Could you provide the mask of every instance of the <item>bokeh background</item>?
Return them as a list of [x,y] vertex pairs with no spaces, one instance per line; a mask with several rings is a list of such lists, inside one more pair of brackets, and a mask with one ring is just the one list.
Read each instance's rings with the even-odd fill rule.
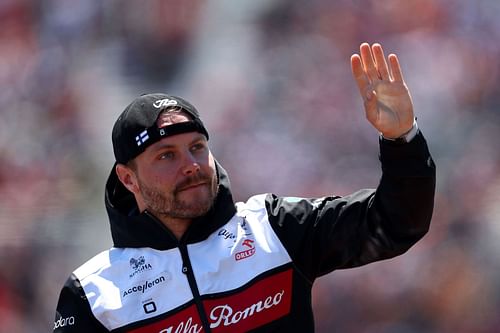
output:
[[166,92],[186,97],[198,107],[211,133],[211,149],[230,174],[236,200],[244,200],[254,193],[273,192],[281,195],[314,196],[350,193],[360,188],[375,187],[380,176],[377,134],[363,117],[362,102],[350,72],[349,59],[363,41],[382,43],[387,53],[398,53],[412,95],[420,127],[426,136],[438,168],[436,206],[430,233],[404,256],[352,270],[338,271],[319,279],[313,294],[317,332],[396,333],[431,332],[500,333],[500,73],[500,2],[496,0],[316,0],[306,1],[260,0],[180,1],[172,0],[0,0],[0,332],[51,332],[59,290],[70,272],[111,243],[103,202],[103,186],[113,162],[110,133],[115,118],[132,99],[144,92]]

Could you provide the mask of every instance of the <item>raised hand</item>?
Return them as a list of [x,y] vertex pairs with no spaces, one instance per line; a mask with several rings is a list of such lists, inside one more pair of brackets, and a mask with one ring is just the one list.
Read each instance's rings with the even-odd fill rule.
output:
[[413,105],[409,91],[404,81],[398,59],[395,54],[389,54],[388,59],[389,67],[386,61],[381,44],[376,43],[371,46],[367,43],[360,44],[360,54],[353,54],[351,57],[351,66],[352,72],[359,89],[364,102],[366,117],[371,124],[385,137],[392,139],[400,137],[411,129],[414,121]]

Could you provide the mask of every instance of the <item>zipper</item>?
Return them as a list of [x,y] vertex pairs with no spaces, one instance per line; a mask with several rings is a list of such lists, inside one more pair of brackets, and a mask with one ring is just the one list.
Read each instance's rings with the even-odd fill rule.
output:
[[183,263],[182,271],[186,276],[191,289],[200,318],[205,332],[207,333],[211,332],[209,321],[201,300],[201,297],[197,286],[192,267],[189,257],[186,244],[180,244],[179,247]]
[[182,273],[186,275],[195,303],[198,313],[200,317],[204,332],[209,333],[211,332],[210,325],[208,318],[202,303],[201,298],[192,267],[189,257],[187,248],[187,244],[183,241],[186,237],[189,232],[189,227],[186,232],[182,237],[180,241],[175,236],[163,223],[152,214],[149,211],[145,210],[144,213],[157,223],[160,227],[171,235],[171,237],[175,239],[182,258]]

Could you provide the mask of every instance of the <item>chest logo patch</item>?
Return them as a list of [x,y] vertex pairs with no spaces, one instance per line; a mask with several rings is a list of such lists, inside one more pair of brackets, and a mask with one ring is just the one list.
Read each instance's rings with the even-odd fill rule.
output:
[[137,258],[131,258],[129,262],[130,266],[131,267],[133,271],[129,276],[131,278],[137,274],[141,273],[145,271],[148,271],[152,269],[152,265],[149,263],[147,263],[144,256],[141,256]]
[[235,260],[237,261],[248,258],[254,255],[256,251],[254,244],[255,241],[249,238],[247,238],[242,241],[241,246],[242,250],[236,253],[235,254]]

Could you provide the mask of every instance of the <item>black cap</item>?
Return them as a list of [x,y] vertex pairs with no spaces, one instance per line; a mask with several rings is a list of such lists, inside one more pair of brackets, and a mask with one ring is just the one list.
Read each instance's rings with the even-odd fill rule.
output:
[[[113,128],[112,135],[113,148],[116,162],[124,164],[133,159],[144,151],[147,147],[165,137],[186,132],[198,132],[204,134],[208,140],[208,133],[204,126],[197,110],[193,105],[180,97],[158,93],[153,94],[144,94],[137,98],[128,105],[116,121]],[[191,116],[191,121],[178,123],[159,128],[156,123],[159,116],[162,111],[171,107],[180,109]]]

